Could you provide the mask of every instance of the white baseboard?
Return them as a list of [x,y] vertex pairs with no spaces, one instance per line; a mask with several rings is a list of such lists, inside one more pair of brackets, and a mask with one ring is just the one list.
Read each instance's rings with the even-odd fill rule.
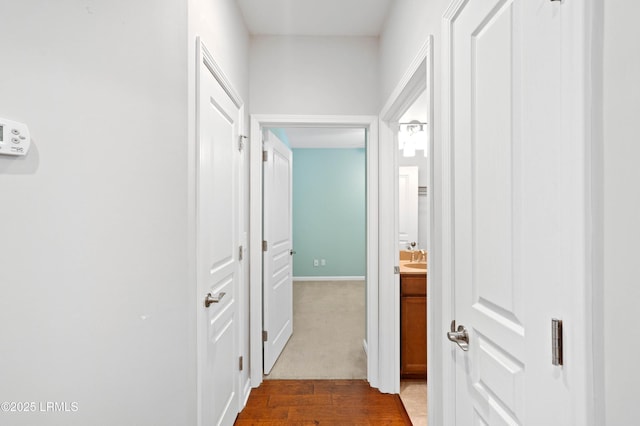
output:
[[297,277],[293,276],[293,281],[360,281],[365,280],[365,276],[309,276]]
[[242,407],[245,407],[247,403],[252,389],[251,386],[251,382],[249,378],[246,382],[242,391],[243,394],[242,399],[243,397],[243,402]]

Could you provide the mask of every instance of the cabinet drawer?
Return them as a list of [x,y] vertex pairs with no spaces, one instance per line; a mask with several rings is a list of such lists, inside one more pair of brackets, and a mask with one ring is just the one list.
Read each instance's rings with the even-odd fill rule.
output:
[[415,276],[409,275],[401,276],[401,296],[426,296],[426,274]]

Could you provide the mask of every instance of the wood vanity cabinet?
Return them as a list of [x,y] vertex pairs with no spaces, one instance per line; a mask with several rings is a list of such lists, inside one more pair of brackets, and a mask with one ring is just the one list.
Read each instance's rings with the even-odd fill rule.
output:
[[401,378],[426,379],[427,373],[427,343],[426,304],[426,274],[401,274],[400,284],[401,290],[401,369]]

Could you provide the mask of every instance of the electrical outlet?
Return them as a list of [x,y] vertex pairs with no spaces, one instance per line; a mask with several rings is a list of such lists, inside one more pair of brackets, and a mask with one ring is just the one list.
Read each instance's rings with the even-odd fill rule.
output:
[[321,259],[320,264],[322,266],[326,266],[326,259]]
[[314,259],[313,261],[313,265],[314,267],[318,267],[319,266],[319,262],[318,259]]

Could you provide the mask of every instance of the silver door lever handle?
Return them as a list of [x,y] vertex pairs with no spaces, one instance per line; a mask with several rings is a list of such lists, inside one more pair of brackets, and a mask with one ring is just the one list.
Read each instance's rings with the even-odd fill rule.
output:
[[447,332],[447,337],[450,341],[455,343],[464,351],[468,351],[469,342],[469,338],[468,333],[466,329],[463,325],[459,325],[456,331],[455,319],[451,323],[451,331]]
[[216,296],[211,296],[213,295],[209,292],[205,298],[204,304],[207,308],[213,303],[219,303],[226,293],[222,292],[221,292]]

